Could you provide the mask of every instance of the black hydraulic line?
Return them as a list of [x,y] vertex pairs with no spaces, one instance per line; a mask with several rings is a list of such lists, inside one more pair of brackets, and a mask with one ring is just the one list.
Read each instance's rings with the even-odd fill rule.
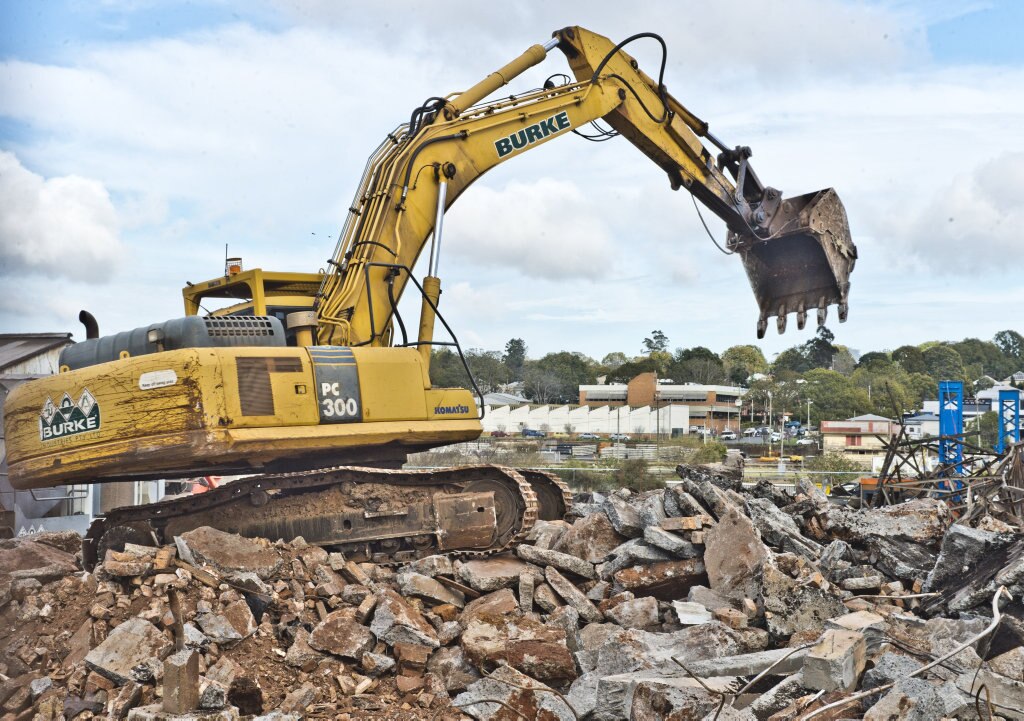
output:
[[394,280],[398,271],[389,274],[387,283],[388,295],[392,312],[396,319],[399,325],[402,337],[403,345],[408,345],[408,338],[405,325],[399,311],[394,293]]
[[399,205],[399,210],[403,207],[405,199],[408,193],[414,163],[420,152],[430,145],[440,142],[459,139],[465,139],[468,135],[467,131],[463,130],[453,134],[431,138],[418,145],[413,151],[407,165],[403,186],[401,199]]
[[370,291],[370,267],[377,267],[388,268],[394,271],[403,271],[408,275],[408,279],[416,286],[422,297],[429,305],[435,315],[452,339],[452,343],[428,341],[405,344],[408,346],[431,345],[455,346],[457,352],[479,402],[479,410],[478,419],[482,420],[486,414],[483,395],[472,372],[456,335],[435,304],[426,293],[423,287],[407,266],[400,264],[378,263],[368,263],[363,266],[365,278],[367,303],[371,328],[371,336],[369,340],[356,344],[350,347],[358,347],[368,345],[377,337],[374,321],[372,299]]
[[663,104],[663,113],[661,118],[657,118],[646,106],[636,91],[629,82],[617,74],[613,73],[609,76],[622,82],[631,92],[647,115],[656,123],[661,123],[668,119],[669,111],[663,79],[667,60],[667,46],[663,38],[658,33],[644,32],[630,36],[616,45],[604,58],[599,64],[591,78],[591,83],[596,83],[601,71],[616,53],[629,43],[642,38],[651,38],[657,40],[662,48],[662,58],[658,78],[658,94]]

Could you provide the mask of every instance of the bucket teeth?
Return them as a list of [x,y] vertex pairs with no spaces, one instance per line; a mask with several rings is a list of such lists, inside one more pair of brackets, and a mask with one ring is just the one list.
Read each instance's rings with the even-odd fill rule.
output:
[[820,306],[817,310],[817,323],[819,327],[825,325],[827,318],[827,306]]
[[840,323],[846,322],[848,313],[848,302],[842,302],[838,304],[838,314]]
[[797,326],[799,330],[803,330],[805,328],[807,317],[807,313],[802,303],[797,312]]
[[767,328],[767,318],[763,316],[757,321],[757,338],[760,339],[764,338]]
[[777,330],[780,335],[785,333],[787,322],[787,316],[783,314],[778,316],[777,317]]

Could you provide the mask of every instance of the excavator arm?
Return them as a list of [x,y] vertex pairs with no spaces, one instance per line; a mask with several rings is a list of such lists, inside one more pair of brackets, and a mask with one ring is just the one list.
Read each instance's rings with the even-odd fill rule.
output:
[[[319,344],[388,346],[397,343],[393,327],[398,300],[411,278],[411,270],[429,242],[430,261],[422,287],[424,301],[418,339],[412,343],[399,317],[404,344],[417,344],[428,364],[440,288],[438,273],[444,213],[473,181],[496,165],[602,118],[666,172],[673,189],[684,188],[724,221],[729,229],[727,247],[741,257],[760,307],[757,336],[763,336],[769,316],[777,316],[779,332],[783,332],[788,312],[794,312],[802,329],[807,311],[816,307],[822,324],[828,304],[838,304],[840,320],[846,319],[849,279],[856,257],[842,203],[831,189],[785,200],[777,190],[762,185],[750,165],[749,148],[728,148],[709,132],[708,126],[667,92],[661,75],[654,81],[622,47],[636,39],[661,37],[645,33],[618,44],[577,26],[560,30],[546,44],[535,46],[470,89],[446,98],[433,98],[413,112],[409,122],[397,128],[371,156],[317,299]],[[577,81],[482,105],[478,103],[530,67],[537,64],[556,46],[566,55]],[[716,159],[702,139],[720,150]]]

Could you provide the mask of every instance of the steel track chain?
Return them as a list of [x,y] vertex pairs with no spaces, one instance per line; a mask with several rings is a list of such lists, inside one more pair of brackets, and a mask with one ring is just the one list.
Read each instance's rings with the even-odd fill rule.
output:
[[234,481],[205,493],[138,506],[117,508],[92,522],[83,541],[83,561],[90,568],[96,565],[99,546],[104,534],[124,525],[143,524],[152,527],[152,523],[247,500],[252,493],[282,490],[296,490],[315,493],[318,488],[325,488],[344,482],[385,484],[396,487],[417,487],[458,485],[482,479],[503,482],[514,490],[523,506],[516,533],[503,544],[488,549],[453,551],[452,556],[483,558],[508,550],[523,540],[538,519],[539,505],[535,492],[524,476],[514,469],[495,465],[460,466],[442,471],[395,470],[347,466],[288,473],[259,475]]

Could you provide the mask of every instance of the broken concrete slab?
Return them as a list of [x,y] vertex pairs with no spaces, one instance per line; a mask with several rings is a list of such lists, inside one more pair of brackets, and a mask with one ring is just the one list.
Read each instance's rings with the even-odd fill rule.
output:
[[471,684],[480,679],[481,675],[473,665],[469,663],[461,646],[452,646],[439,649],[431,655],[427,665],[428,672],[433,673],[443,680],[446,690],[451,693],[465,690]]
[[270,578],[280,569],[285,561],[275,551],[251,539],[205,526],[184,533],[174,538],[180,558],[194,565],[208,565],[226,575],[238,571],[250,571],[256,573],[263,580]]
[[465,627],[473,618],[484,615],[505,615],[514,613],[519,610],[519,605],[513,593],[510,589],[505,588],[480,597],[469,603],[458,617],[459,622]]
[[458,577],[476,591],[483,593],[491,593],[501,589],[514,588],[518,585],[520,577],[524,574],[531,574],[538,578],[542,575],[542,571],[536,567],[511,555],[502,555],[484,559],[477,559],[464,562],[459,566]]
[[761,582],[760,596],[763,600],[766,627],[770,635],[776,639],[784,639],[799,631],[819,633],[824,629],[825,620],[846,614],[847,609],[840,599],[832,593],[812,584],[802,584],[785,574],[772,564],[764,564]]
[[596,579],[597,575],[593,564],[587,561],[572,555],[555,551],[538,549],[532,546],[523,544],[516,548],[517,555],[526,561],[542,566],[553,567],[559,570],[574,574],[583,578]]
[[803,672],[805,686],[828,692],[839,690],[849,691],[855,688],[866,663],[866,645],[864,635],[854,631],[828,629],[824,633],[820,641],[808,651],[804,659]]
[[601,511],[584,517],[569,527],[561,537],[553,550],[571,555],[593,564],[600,563],[628,538],[617,532],[606,514]]
[[637,510],[625,499],[617,495],[611,495],[606,500],[603,506],[604,511],[616,532],[621,535],[628,538],[639,538],[643,532],[643,523]]
[[84,658],[87,667],[119,685],[129,682],[133,679],[132,672],[133,668],[151,659],[163,660],[173,649],[173,643],[167,635],[151,623],[140,618],[133,617],[114,627],[106,638]]
[[[512,717],[543,718],[549,721],[576,721],[576,715],[563,698],[546,685],[507,666],[501,666],[487,677],[472,684],[454,699],[453,704],[469,716],[478,719],[498,718],[504,708],[512,708]],[[503,704],[494,703],[495,698]]]
[[370,629],[377,638],[389,645],[401,642],[416,643],[436,648],[440,645],[435,631],[426,620],[393,589],[385,588],[378,593],[376,607]]
[[215,642],[223,644],[241,640],[255,633],[257,625],[248,604],[243,598],[226,605],[222,613],[206,613],[198,615],[196,620],[205,635]]
[[668,531],[656,526],[646,526],[643,537],[646,542],[667,552],[679,558],[692,558],[701,557],[704,553],[697,546],[672,532]]
[[637,628],[642,629],[651,628],[659,624],[659,609],[657,600],[652,597],[644,597],[625,601],[606,611],[605,616],[620,626],[626,628]]
[[704,561],[698,559],[680,559],[682,560],[662,561],[644,566],[633,566],[614,573],[614,580],[622,589],[631,591],[638,596],[650,596],[667,601],[685,597],[691,587],[707,579]]
[[331,613],[311,631],[308,642],[310,648],[344,658],[360,661],[365,653],[372,651],[376,643],[376,638],[371,631],[357,622],[344,609]]
[[737,601],[747,598],[756,598],[759,590],[759,579],[764,565],[768,559],[768,554],[754,525],[739,509],[732,507],[720,518],[719,523],[705,533],[705,552],[704,557],[711,589],[728,598]]
[[545,572],[546,578],[552,589],[567,603],[575,608],[580,615],[580,618],[588,622],[594,622],[602,620],[602,614],[592,602],[554,567],[549,565]]
[[395,579],[399,590],[405,597],[418,597],[434,604],[449,604],[461,609],[465,604],[465,598],[462,593],[448,588],[431,577],[410,571],[405,571],[397,574]]

